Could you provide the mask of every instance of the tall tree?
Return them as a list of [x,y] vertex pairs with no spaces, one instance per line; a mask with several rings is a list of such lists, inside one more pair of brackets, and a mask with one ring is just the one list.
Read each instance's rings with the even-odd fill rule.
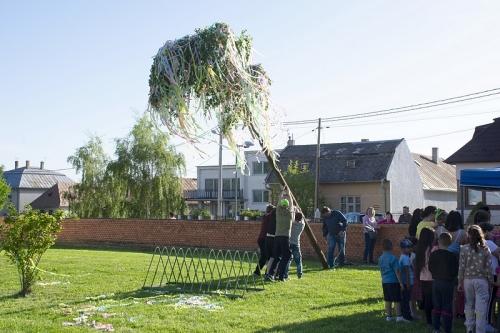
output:
[[[315,182],[314,175],[305,167],[300,170],[298,161],[291,160],[287,166],[287,170],[283,174],[284,179],[292,191],[305,216],[312,217],[314,214],[314,200]],[[272,202],[276,204],[280,190],[280,186],[277,184],[272,185]]]
[[101,217],[121,218],[125,217],[140,218],[167,218],[169,211],[178,212],[184,211],[185,205],[182,195],[182,176],[185,171],[185,161],[183,156],[175,151],[175,147],[169,144],[169,136],[158,129],[155,123],[150,118],[146,112],[142,117],[138,118],[136,123],[131,131],[125,138],[115,139],[116,147],[115,152],[116,158],[113,162],[104,152],[102,140],[95,135],[90,135],[90,141],[82,147],[77,149],[74,155],[69,157],[68,161],[82,176],[81,182],[73,187],[66,196],[70,202],[70,210],[82,218]]
[[116,153],[117,159],[109,164],[108,170],[113,179],[119,179],[126,189],[127,199],[124,206],[130,217],[155,218],[166,218],[170,211],[183,211],[185,203],[182,197],[182,176],[185,172],[185,163],[184,156],[176,152],[175,147],[169,144],[169,136],[160,130],[150,118],[147,112],[136,123],[126,138],[116,139]]
[[7,183],[4,177],[3,176],[4,166],[0,164],[0,211],[2,211],[4,206],[7,201],[7,197],[11,190],[10,186]]
[[73,186],[66,196],[70,203],[70,209],[80,217],[84,218],[93,217],[113,217],[111,206],[116,205],[117,199],[116,194],[111,193],[110,187],[108,183],[109,179],[106,174],[107,166],[111,159],[104,151],[102,140],[96,135],[89,135],[90,141],[85,145],[77,149],[74,155],[70,156],[67,160],[75,169],[77,174],[81,172],[81,182]]

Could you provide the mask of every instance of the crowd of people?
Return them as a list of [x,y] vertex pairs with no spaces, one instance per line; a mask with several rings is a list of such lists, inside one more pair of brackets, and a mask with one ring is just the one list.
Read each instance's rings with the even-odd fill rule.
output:
[[[466,333],[495,332],[493,320],[500,283],[497,279],[500,269],[498,262],[500,254],[500,233],[494,229],[488,207],[482,207],[474,215],[472,225],[465,227],[460,211],[447,212],[430,205],[424,209],[416,208],[411,215],[406,205],[397,222],[389,211],[383,220],[376,221],[374,207],[368,207],[363,218],[363,228],[365,244],[362,262],[375,264],[373,254],[377,241],[377,232],[380,224],[391,223],[409,223],[408,236],[400,241],[401,255],[399,259],[392,253],[393,245],[391,239],[384,239],[380,242],[383,252],[377,262],[382,276],[382,287],[388,321],[393,320],[392,307],[397,322],[410,322],[422,318],[417,309],[424,310],[427,325],[435,333],[442,331],[449,333],[454,319],[465,317]],[[262,220],[258,242],[261,256],[253,275],[262,276],[268,281],[287,281],[290,264],[295,261],[297,268],[297,277],[301,279],[303,272],[300,245],[300,236],[305,226],[302,213],[296,211],[287,188],[283,188],[277,206],[268,205]],[[324,207],[321,212],[323,219],[323,236],[328,245],[327,263],[330,269],[334,269],[337,261],[339,266],[345,265],[345,243],[347,219],[341,212]],[[338,256],[334,257],[335,247],[338,247]]]
[[385,238],[381,243],[383,253],[378,262],[382,278],[382,286],[388,322],[392,320],[393,304],[397,322],[409,322],[421,317],[418,313],[417,308],[424,310],[427,325],[435,333],[443,331],[447,333],[451,332],[452,320],[465,316],[466,333],[496,332],[493,322],[498,287],[497,275],[500,271],[498,260],[500,253],[500,235],[490,222],[489,207],[483,207],[474,214],[473,224],[465,228],[460,212],[456,211],[446,212],[433,206],[429,206],[424,209],[416,209],[410,218],[409,236],[400,241],[401,255],[399,259],[392,254],[393,246],[391,240]]

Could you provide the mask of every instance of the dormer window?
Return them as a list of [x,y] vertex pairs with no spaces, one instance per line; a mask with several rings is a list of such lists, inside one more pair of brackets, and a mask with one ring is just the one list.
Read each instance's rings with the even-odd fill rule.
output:
[[348,160],[347,163],[347,167],[350,168],[355,168],[355,160]]

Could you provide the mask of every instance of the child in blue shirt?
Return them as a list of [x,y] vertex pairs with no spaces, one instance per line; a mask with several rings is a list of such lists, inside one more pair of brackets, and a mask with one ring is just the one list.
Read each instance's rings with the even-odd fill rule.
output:
[[392,253],[393,246],[391,240],[385,238],[382,242],[383,255],[378,260],[378,265],[380,269],[382,278],[382,283],[385,305],[387,316],[386,321],[392,321],[392,304],[393,302],[397,318],[396,322],[409,322],[408,320],[404,319],[401,313],[401,292],[404,288],[401,277],[399,261]]
[[401,277],[403,284],[404,288],[401,292],[401,306],[403,318],[409,321],[413,319],[411,314],[410,305],[414,275],[412,262],[410,257],[412,253],[413,249],[413,244],[411,240],[405,237],[400,243],[400,247],[403,253],[400,257],[399,261],[401,273]]

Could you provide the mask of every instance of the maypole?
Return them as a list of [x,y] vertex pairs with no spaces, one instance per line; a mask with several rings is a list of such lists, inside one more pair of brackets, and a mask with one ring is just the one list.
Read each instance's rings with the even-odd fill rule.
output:
[[[279,116],[272,102],[270,89],[271,81],[260,64],[251,64],[251,37],[242,32],[240,36],[235,35],[226,23],[216,23],[209,27],[195,30],[196,34],[186,36],[173,41],[167,41],[154,58],[149,80],[149,109],[153,115],[158,117],[171,133],[183,138],[196,147],[197,141],[196,137],[203,131],[196,118],[216,119],[222,135],[226,138],[231,150],[238,156],[239,166],[243,171],[246,162],[245,157],[238,149],[238,139],[234,133],[242,126],[249,131],[254,139],[258,141],[264,154],[269,162],[282,186],[288,186],[276,164],[277,154],[271,147],[271,134],[275,124],[279,124]],[[319,258],[324,267],[328,267],[325,257],[307,221],[305,221],[305,231]],[[299,205],[291,193],[294,204],[300,209]]]

